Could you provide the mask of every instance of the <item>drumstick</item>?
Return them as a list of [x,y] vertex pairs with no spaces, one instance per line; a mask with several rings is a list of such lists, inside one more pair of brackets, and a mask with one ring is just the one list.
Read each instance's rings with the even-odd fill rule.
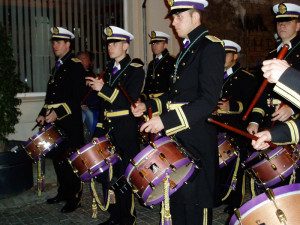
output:
[[[255,136],[241,130],[236,128],[220,122],[215,120],[211,118],[208,118],[208,121],[212,123],[214,123],[224,128],[234,132],[238,134],[253,140],[257,140],[259,138]],[[277,146],[277,145],[271,142],[265,142],[269,144],[271,148],[276,148]]]
[[[40,126],[40,121],[36,123],[36,125],[32,128],[32,132],[37,126]],[[53,108],[51,108],[47,113],[46,111],[46,116],[50,114],[53,110]]]
[[[121,91],[122,91],[126,98],[130,103],[133,108],[136,108],[136,105],[135,104],[127,93],[124,89],[120,83],[118,85]],[[139,117],[141,118],[141,119],[146,122],[146,120],[144,116],[143,115]]]
[[[93,89],[91,87],[88,92],[83,99],[80,104],[81,105],[82,105],[88,96],[89,96]],[[105,74],[105,72],[102,72],[99,77],[95,78],[98,80],[102,79]]]
[[[262,94],[268,83],[268,82],[267,78],[265,78],[259,89],[256,94],[249,107],[247,111],[243,117],[244,122],[247,119],[251,111],[255,105]],[[282,60],[285,56],[289,48],[289,45],[287,44],[285,44],[276,58]]]
[[[149,121],[152,117],[152,109],[150,106],[148,109]],[[150,140],[153,144],[154,140],[154,137],[152,133],[149,133],[150,137]]]

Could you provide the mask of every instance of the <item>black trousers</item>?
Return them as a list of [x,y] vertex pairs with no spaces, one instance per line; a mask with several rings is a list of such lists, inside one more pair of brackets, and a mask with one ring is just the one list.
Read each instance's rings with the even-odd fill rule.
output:
[[212,223],[212,209],[210,208],[202,208],[196,205],[192,204],[185,204],[170,202],[170,207],[172,219],[172,224],[175,225],[211,225]]
[[62,142],[58,147],[50,151],[46,156],[47,158],[51,158],[52,159],[57,178],[58,184],[58,195],[64,199],[68,201],[75,201],[76,203],[81,200],[82,192],[82,184],[81,180],[73,171],[73,169],[69,162],[68,163],[66,151],[70,150],[70,145],[67,139]]

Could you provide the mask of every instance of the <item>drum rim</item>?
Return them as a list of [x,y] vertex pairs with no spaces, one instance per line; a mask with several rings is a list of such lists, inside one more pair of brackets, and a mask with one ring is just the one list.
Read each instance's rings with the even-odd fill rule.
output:
[[[39,130],[36,134],[31,137],[33,140],[34,140],[39,137],[44,133],[46,132],[42,131],[42,130],[43,129]],[[51,127],[55,127],[54,125],[50,124],[47,125],[43,127],[46,129],[47,132]],[[26,148],[32,141],[31,142],[30,138],[24,143],[24,147]]]
[[[242,220],[256,209],[257,209],[268,203],[270,201],[268,197],[267,197],[265,193],[261,193],[261,194],[252,199],[244,204],[239,208]],[[276,198],[274,199],[280,199],[287,196],[294,194],[300,193],[300,183],[296,183],[298,184],[292,184],[283,186],[273,189],[274,194]],[[230,225],[237,225],[239,224],[239,220],[237,218],[235,214],[231,217],[230,221]]]

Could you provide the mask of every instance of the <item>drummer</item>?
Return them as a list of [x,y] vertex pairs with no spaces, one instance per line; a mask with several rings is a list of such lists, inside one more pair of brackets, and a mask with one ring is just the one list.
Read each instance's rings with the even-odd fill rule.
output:
[[[275,83],[274,91],[279,94],[286,99],[290,101],[296,106],[300,109],[300,71],[293,68],[284,60],[273,59],[271,60],[264,60],[262,70],[264,72],[264,76],[268,81],[270,83]],[[298,144],[299,140],[300,120],[296,119],[295,121],[289,121],[283,124],[277,125],[269,130],[262,131],[255,134],[259,138],[257,141],[253,140],[252,143],[253,147],[257,150],[263,150],[269,147],[269,144],[265,143],[267,141],[271,141],[277,144],[283,143],[286,144]]]
[[150,37],[150,42],[151,48],[153,55],[153,60],[149,64],[147,72],[147,75],[143,92],[141,95],[142,102],[148,99],[157,97],[161,95],[169,89],[169,82],[170,76],[174,68],[175,59],[169,52],[167,48],[168,42],[171,38],[169,35],[161,31],[151,31],[149,35]]
[[67,201],[61,212],[66,213],[74,211],[81,204],[82,184],[80,180],[73,171],[69,163],[66,158],[68,153],[74,152],[83,145],[83,133],[81,111],[80,103],[84,96],[84,68],[80,62],[72,53],[72,41],[75,37],[74,34],[62,27],[51,27],[51,39],[53,51],[57,61],[53,69],[48,83],[45,103],[36,120],[40,125],[54,122],[58,126],[64,130],[68,138],[55,149],[49,152],[46,156],[52,158],[59,186],[57,195],[53,198],[47,200],[47,204],[54,204],[65,200]]
[[[223,40],[226,54],[223,86],[221,93],[221,99],[218,103],[217,115],[219,115],[218,120],[221,120],[241,129],[246,129],[246,124],[242,120],[242,116],[247,109],[256,92],[257,87],[256,80],[253,74],[250,73],[243,68],[238,61],[238,58],[241,51],[240,45],[233,41],[229,40]],[[227,132],[227,136],[234,137],[235,143],[239,149],[236,149],[239,155],[237,159],[231,162],[221,169],[220,181],[221,185],[220,194],[221,200],[228,205],[223,211],[231,215],[233,214],[235,208],[239,208],[242,203],[243,171],[240,166],[240,162],[245,160],[247,157],[247,148],[248,140],[232,133]],[[224,131],[220,129],[220,132]]]
[[212,209],[216,204],[216,193],[218,174],[217,133],[216,127],[206,122],[207,117],[216,107],[222,85],[225,59],[225,53],[221,40],[213,36],[209,35],[207,30],[203,23],[203,12],[208,3],[206,0],[188,0],[184,1],[174,0],[169,2],[171,10],[169,16],[172,16],[172,23],[178,35],[182,39],[183,47],[176,61],[176,65],[170,79],[171,86],[169,91],[159,97],[149,100],[144,103],[137,103],[136,108],[131,108],[135,116],[141,116],[146,110],[148,106],[151,106],[154,112],[159,112],[161,116],[155,116],[147,122],[141,127],[141,131],[156,133],[164,129],[167,136],[174,135],[177,140],[192,153],[194,158],[201,168],[198,174],[192,182],[182,187],[170,197],[170,206],[172,217],[172,221],[174,225],[195,224],[212,224]]
[[[258,130],[264,128],[271,129],[274,131],[281,128],[286,132],[290,132],[292,138],[287,137],[287,143],[280,143],[285,144],[298,142],[298,129],[293,119],[296,119],[299,115],[300,110],[291,103],[285,100],[285,98],[273,91],[275,84],[268,84],[252,111],[247,129],[250,134],[257,134]],[[281,40],[279,46],[269,54],[268,59],[276,58],[283,45],[285,44],[289,45],[289,49],[284,59],[294,68],[298,70],[300,69],[299,57],[300,51],[300,36],[298,32],[300,29],[300,23],[299,19],[300,11],[300,3],[286,1],[274,5],[273,10],[276,15],[277,32]],[[276,141],[284,140],[277,136],[273,133],[272,139]],[[288,178],[276,185],[278,186],[290,182]],[[300,177],[299,174],[296,178],[296,182],[300,182]],[[270,135],[264,140],[270,140],[271,136]],[[263,134],[268,134],[268,132],[264,132]],[[272,128],[274,126],[273,121],[276,127]],[[259,148],[256,145],[255,148]]]
[[[132,34],[121,28],[113,26],[108,26],[104,31],[107,37],[108,53],[111,59],[108,63],[106,72],[104,79],[98,80],[91,77],[86,78],[89,82],[90,87],[94,90],[98,92],[98,96],[103,100],[99,117],[94,136],[96,138],[104,136],[108,131],[117,149],[117,153],[121,154],[122,160],[114,165],[114,179],[121,177],[124,173],[130,159],[133,159],[138,153],[140,149],[138,139],[137,121],[130,111],[130,103],[125,97],[119,88],[119,82],[131,99],[135,102],[138,98],[141,91],[145,76],[141,60],[137,59],[131,59],[127,53],[130,43],[135,38]],[[110,214],[109,220],[101,224],[136,224],[134,205],[132,198],[132,193],[129,189],[123,194],[115,191],[116,200],[116,204],[111,204],[108,210]],[[102,176],[105,183],[107,176]]]

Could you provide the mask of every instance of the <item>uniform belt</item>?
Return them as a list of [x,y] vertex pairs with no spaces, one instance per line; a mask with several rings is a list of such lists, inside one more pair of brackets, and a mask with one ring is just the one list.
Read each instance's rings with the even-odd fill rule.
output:
[[152,93],[150,94],[149,95],[150,100],[151,99],[156,98],[164,94],[165,93]]
[[114,111],[108,112],[109,111],[104,111],[104,116],[107,118],[111,118],[125,116],[129,115],[129,110],[116,110],[118,111]]
[[175,109],[180,107],[189,103],[190,102],[177,102],[171,103],[173,102],[167,102],[166,106],[167,106],[168,111],[175,110]]
[[269,107],[273,107],[281,104],[281,100],[277,99],[269,98],[267,100],[267,104]]

